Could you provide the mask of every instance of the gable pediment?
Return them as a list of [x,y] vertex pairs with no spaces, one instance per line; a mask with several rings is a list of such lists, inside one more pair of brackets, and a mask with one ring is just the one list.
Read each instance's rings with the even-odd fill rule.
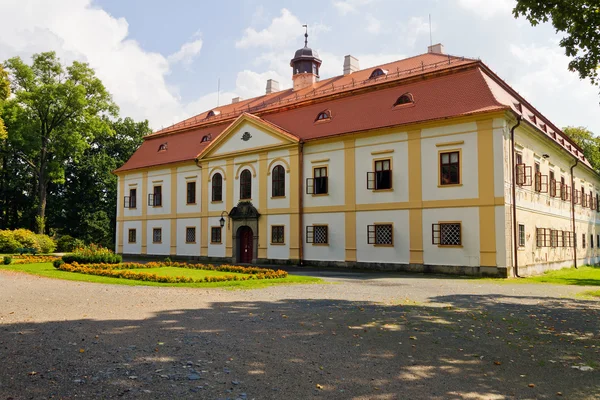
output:
[[198,155],[198,159],[202,159],[219,157],[261,150],[294,144],[299,142],[298,138],[275,126],[257,117],[247,114],[242,114],[239,118],[234,121],[215,141],[205,148],[203,152]]

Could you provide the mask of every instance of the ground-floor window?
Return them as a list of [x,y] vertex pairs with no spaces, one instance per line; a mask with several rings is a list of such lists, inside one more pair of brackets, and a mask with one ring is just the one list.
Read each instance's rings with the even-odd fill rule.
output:
[[221,237],[222,232],[222,228],[220,227],[211,227],[211,243],[222,243],[222,235]]
[[162,241],[162,229],[160,228],[153,228],[153,243],[161,243]]
[[582,248],[586,248],[586,235],[584,234],[582,234]]
[[590,234],[590,247],[593,248],[594,248],[594,239],[593,234]]
[[459,222],[442,222],[432,225],[432,244],[440,246],[462,246],[461,223]]
[[518,228],[519,238],[519,247],[525,247],[525,225],[521,224],[519,224],[519,230]]
[[367,243],[377,245],[393,245],[393,224],[377,224],[373,225],[367,225]]
[[550,241],[551,248],[552,247],[558,247],[558,230],[551,230]]
[[315,225],[311,226],[306,226],[306,242],[316,244],[328,244],[328,225]]
[[196,243],[196,228],[194,227],[186,227],[186,243]]
[[271,243],[274,244],[284,244],[284,226],[282,225],[274,225],[272,226],[271,227]]
[[136,229],[129,229],[128,234],[128,242],[131,243],[136,243],[137,240],[136,239],[137,234]]

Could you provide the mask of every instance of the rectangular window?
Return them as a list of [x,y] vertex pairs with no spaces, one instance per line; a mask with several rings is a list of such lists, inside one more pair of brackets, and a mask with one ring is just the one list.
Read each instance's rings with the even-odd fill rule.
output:
[[549,241],[548,232],[549,230],[545,228],[536,228],[536,246],[539,247],[548,247]]
[[583,232],[582,237],[582,248],[586,248],[586,236]]
[[590,248],[594,248],[594,238],[593,234],[590,234]]
[[136,198],[137,190],[133,188],[129,190],[129,196],[125,196],[124,203],[124,207],[126,208],[130,208],[135,209],[136,207]]
[[596,247],[599,248],[600,248],[600,234],[597,234],[596,237]]
[[306,187],[307,191],[307,194],[328,194],[328,182],[327,167],[318,167],[313,169],[313,178],[307,178],[307,183]]
[[153,243],[161,243],[162,241],[162,229],[160,228],[153,228]]
[[367,225],[367,243],[377,245],[384,245],[393,246],[393,224],[377,224],[375,225]]
[[274,244],[284,244],[284,226],[280,225],[281,226],[277,226],[273,225],[272,227],[271,225],[271,243]]
[[553,197],[557,197],[557,183],[555,179],[555,176],[553,171],[550,171],[549,176],[550,192],[550,196]]
[[550,246],[553,247],[558,247],[559,242],[558,241],[558,230],[551,230],[550,233]]
[[367,190],[383,190],[392,188],[392,180],[391,159],[386,159],[384,160],[376,160],[374,164],[375,170],[374,172],[367,172]]
[[196,228],[194,227],[186,227],[186,243],[196,243]]
[[187,182],[186,186],[187,188],[187,192],[186,203],[189,204],[195,204],[196,202],[196,182]]
[[541,171],[540,164],[539,162],[535,162],[534,167],[535,171],[535,181],[534,190],[539,193],[540,191],[541,193]]
[[221,237],[222,232],[222,228],[220,227],[211,227],[211,243],[221,243],[222,241],[222,235]]
[[439,223],[432,225],[432,244],[440,246],[459,246],[462,244],[461,237],[461,223]]
[[131,243],[136,243],[137,240],[136,235],[137,234],[136,229],[129,229],[128,232],[128,242]]
[[460,184],[460,151],[450,152],[440,153],[440,185],[453,185]]
[[519,247],[525,247],[525,225],[521,224],[519,224]]
[[154,186],[153,189],[153,193],[148,195],[149,199],[148,204],[150,206],[157,207],[162,206],[162,186]]
[[315,225],[311,226],[306,226],[306,242],[316,244],[328,244],[328,226],[324,225]]

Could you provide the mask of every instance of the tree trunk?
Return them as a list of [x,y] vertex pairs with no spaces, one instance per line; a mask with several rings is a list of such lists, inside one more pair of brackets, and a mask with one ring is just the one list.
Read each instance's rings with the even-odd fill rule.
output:
[[[38,181],[38,194],[39,200],[38,211],[38,215],[41,219],[41,221],[45,221],[45,216],[47,197],[47,184],[44,175],[45,175],[42,171],[40,174],[40,178]],[[44,233],[44,224],[39,224],[38,222],[37,230],[39,235]]]

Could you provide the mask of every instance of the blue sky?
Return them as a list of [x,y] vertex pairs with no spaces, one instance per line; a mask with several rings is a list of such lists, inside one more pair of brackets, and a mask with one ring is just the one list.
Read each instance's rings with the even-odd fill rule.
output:
[[215,106],[217,102],[217,80],[221,80],[220,103],[226,103],[236,96],[247,98],[262,94],[268,78],[277,79],[283,88],[292,85],[289,61],[295,50],[303,45],[303,23],[309,24],[309,45],[318,50],[323,61],[320,75],[324,78],[342,73],[343,55],[351,54],[359,58],[361,69],[425,52],[429,41],[428,14],[432,16],[433,41],[443,43],[448,53],[481,59],[558,126],[583,125],[600,134],[598,89],[566,70],[568,61],[558,44],[559,38],[548,24],[533,28],[524,20],[515,20],[511,13],[514,0],[448,0],[396,1],[382,0],[258,1],[252,0],[205,2],[186,0],[161,1],[123,0],[3,0],[0,4],[0,15],[11,15],[0,27],[0,60],[17,55],[27,59],[35,52],[55,50],[64,61],[82,60],[94,67],[120,107],[122,115],[149,119],[153,128],[157,129]]

